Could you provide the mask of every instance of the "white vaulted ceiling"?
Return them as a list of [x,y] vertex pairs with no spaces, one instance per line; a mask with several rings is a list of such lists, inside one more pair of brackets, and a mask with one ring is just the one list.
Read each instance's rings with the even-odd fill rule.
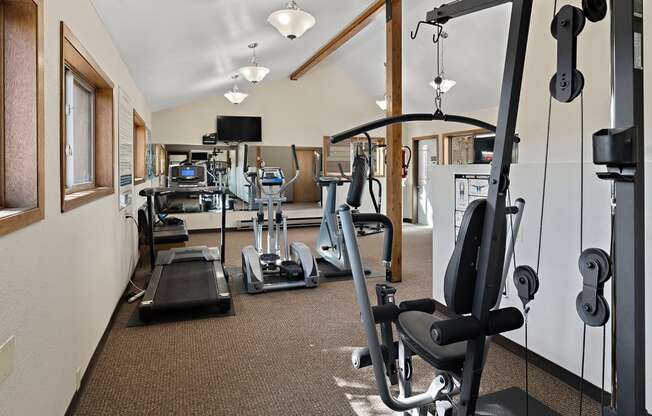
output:
[[[286,77],[363,10],[371,4],[372,0],[299,0],[298,5],[315,16],[317,24],[302,37],[292,42],[284,38],[265,20],[271,12],[284,6],[285,0],[93,0],[94,5],[153,110],[168,108],[212,95],[222,95],[231,85],[230,76],[249,62],[251,55],[247,45],[254,41],[260,44],[257,53],[260,64],[271,68],[271,73],[264,82]],[[445,28],[451,35],[445,46],[447,76],[459,82],[445,99],[444,108],[450,111],[469,111],[497,105],[505,53],[509,6],[502,7],[453,21]],[[423,25],[417,40],[410,40],[410,32],[432,7],[442,1],[404,0],[404,65],[404,111],[431,111],[433,107],[433,89],[427,85],[434,75],[435,52],[431,39],[432,29]],[[383,66],[385,49],[384,13],[380,13],[371,24],[320,65],[336,65],[346,72],[375,100],[382,97],[385,83]],[[242,80],[240,86],[248,89]]]

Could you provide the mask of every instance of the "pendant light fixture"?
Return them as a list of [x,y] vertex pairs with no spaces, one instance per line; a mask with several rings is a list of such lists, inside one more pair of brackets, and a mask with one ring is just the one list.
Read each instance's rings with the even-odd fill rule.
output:
[[[376,101],[377,106],[383,111],[386,111],[387,109],[387,94],[385,93],[382,99]],[[383,75],[386,77],[386,71],[387,73],[386,66],[386,61],[384,64],[385,72]]]
[[308,30],[314,26],[316,22],[315,18],[310,14],[300,9],[299,8],[294,0],[289,0],[287,3],[285,8],[274,12],[268,17],[267,21],[273,26],[285,37],[291,40],[293,40],[303,35]]
[[386,95],[385,95],[382,100],[377,100],[376,103],[377,105],[381,110],[386,111],[387,109],[387,99]]
[[456,81],[449,79],[445,78],[444,63],[444,46],[443,44],[444,40],[448,38],[448,34],[442,31],[438,38],[436,52],[437,73],[433,81],[432,80],[429,84],[431,87],[439,92],[444,94],[448,92],[456,85]]
[[240,76],[236,74],[231,77],[234,81],[234,85],[233,88],[223,95],[233,104],[239,104],[243,102],[248,96],[248,94],[239,91],[237,84],[237,80]]
[[255,84],[262,81],[267,75],[270,71],[267,67],[259,66],[256,57],[256,49],[259,43],[252,43],[247,46],[252,50],[252,56],[251,65],[240,68],[239,71],[242,76],[250,82]]

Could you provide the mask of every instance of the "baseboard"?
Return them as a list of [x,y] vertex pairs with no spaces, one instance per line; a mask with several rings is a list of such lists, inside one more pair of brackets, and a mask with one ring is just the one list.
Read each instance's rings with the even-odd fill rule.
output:
[[[581,378],[575,374],[542,356],[531,351],[527,351],[528,362],[534,365],[560,380],[575,389],[579,389]],[[523,359],[525,358],[526,350],[523,346],[501,335],[497,335],[492,337],[493,342]],[[596,401],[600,403],[601,389],[588,381],[584,379],[583,386],[584,394]],[[450,317],[456,316],[449,311],[447,307],[441,303],[436,301],[438,311]],[[604,392],[603,403],[610,403],[611,396],[608,392]]]
[[[118,311],[128,292],[131,284],[128,281],[124,290],[117,302],[115,306],[109,321],[92,355],[88,365],[81,380],[79,389],[74,394],[63,416],[73,416],[77,410],[80,398],[84,392],[88,382],[88,380],[96,365],[99,354],[103,349],[107,339],[108,335],[114,324],[117,316]],[[133,279],[138,266],[138,262],[132,274],[131,279]]]

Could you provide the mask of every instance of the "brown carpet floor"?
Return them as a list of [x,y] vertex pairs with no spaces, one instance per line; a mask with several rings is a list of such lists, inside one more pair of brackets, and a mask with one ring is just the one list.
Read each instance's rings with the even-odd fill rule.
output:
[[[318,288],[251,295],[244,294],[234,297],[236,316],[170,323],[127,329],[126,324],[136,305],[123,304],[82,390],[74,414],[98,416],[131,415],[350,415],[392,415],[376,394],[371,369],[355,370],[350,363],[350,350],[365,343],[351,281],[325,283]],[[404,282],[396,285],[399,299],[427,297],[431,294],[432,250],[430,229],[408,225],[404,231]],[[483,394],[524,383],[524,361],[499,346],[492,345],[482,383]],[[531,394],[563,415],[578,415],[578,392],[535,366],[530,367]],[[226,266],[240,266],[240,247],[250,243],[252,232],[228,232]],[[381,236],[369,236],[359,241],[367,264],[377,264],[381,248]],[[415,359],[415,387],[424,390],[433,377],[432,368]],[[313,246],[317,228],[290,229],[290,237]],[[191,244],[210,244],[216,240],[216,234],[193,234]],[[585,399],[585,415],[598,415],[598,407],[595,402]],[[371,279],[370,289],[382,279]]]

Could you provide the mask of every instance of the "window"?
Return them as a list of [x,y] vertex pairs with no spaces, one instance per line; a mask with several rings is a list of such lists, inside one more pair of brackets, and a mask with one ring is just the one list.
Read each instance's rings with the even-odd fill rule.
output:
[[[443,144],[444,148],[442,164],[451,165],[478,164],[489,164],[493,159],[493,153],[495,138],[495,134],[484,130],[473,130],[461,132],[445,134]],[[512,163],[518,163],[518,143],[514,143],[514,147],[512,155]]]
[[13,1],[0,1],[0,211],[0,235],[4,235],[38,221],[44,218],[44,101],[43,66],[38,64],[43,61],[43,7],[40,0],[15,0]]
[[114,149],[113,84],[66,25],[61,22],[61,45],[62,51],[61,74],[61,205],[62,212],[68,211],[113,193],[114,189],[113,165]]
[[[357,152],[368,155],[368,143],[366,137],[357,137],[335,144],[330,143],[330,137],[324,137],[323,152],[323,168],[325,176],[341,176],[340,165],[344,174],[350,176],[353,160]],[[383,147],[375,147],[375,151],[372,155],[374,167],[374,177],[385,177],[385,162],[386,148],[383,146],[385,142],[384,138],[372,138],[372,143]]]
[[145,122],[135,110],[133,112],[133,153],[134,175],[135,184],[139,184],[144,182],[146,177],[146,155],[147,151],[146,146],[146,129]]
[[66,132],[66,193],[95,188],[94,159],[95,149],[94,112],[95,92],[94,87],[77,75],[67,67],[65,71],[66,83],[66,102],[65,106],[67,127]]

